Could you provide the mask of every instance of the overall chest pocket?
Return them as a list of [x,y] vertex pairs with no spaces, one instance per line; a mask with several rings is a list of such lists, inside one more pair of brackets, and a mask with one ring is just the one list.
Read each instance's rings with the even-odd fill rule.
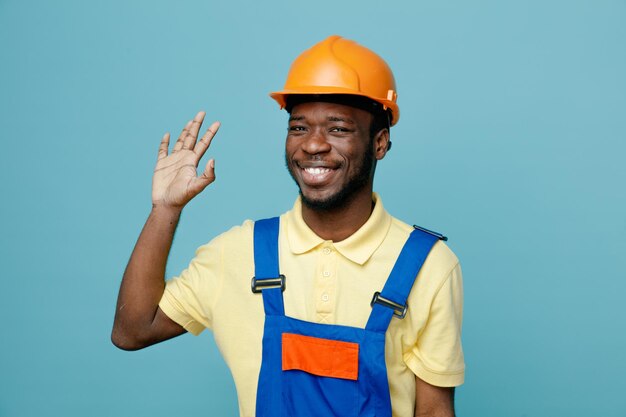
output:
[[358,416],[358,409],[359,347],[358,343],[326,339],[290,333],[282,333],[282,376],[283,410],[285,416],[311,417],[328,416]]

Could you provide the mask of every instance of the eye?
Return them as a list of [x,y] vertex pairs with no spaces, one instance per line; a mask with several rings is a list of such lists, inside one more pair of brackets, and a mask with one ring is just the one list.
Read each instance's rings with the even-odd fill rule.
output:
[[289,132],[301,132],[306,130],[304,126],[296,125],[292,125],[294,126],[289,126],[288,129]]
[[330,130],[330,132],[347,133],[351,132],[351,130],[347,128],[339,126],[335,126],[337,127],[332,127]]

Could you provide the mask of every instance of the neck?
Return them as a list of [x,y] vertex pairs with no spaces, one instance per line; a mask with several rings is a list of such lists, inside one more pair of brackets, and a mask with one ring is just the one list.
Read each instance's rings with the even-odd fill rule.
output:
[[324,210],[314,209],[302,204],[302,215],[303,219],[310,229],[320,237],[325,240],[330,240],[334,242],[339,242],[347,238],[353,234],[362,226],[367,222],[373,210],[372,192],[369,189],[369,193],[360,193],[340,207],[334,209]]

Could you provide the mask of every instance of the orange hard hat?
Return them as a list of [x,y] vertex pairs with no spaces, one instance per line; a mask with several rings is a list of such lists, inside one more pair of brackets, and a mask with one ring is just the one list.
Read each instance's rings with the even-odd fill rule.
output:
[[270,93],[271,97],[278,102],[282,109],[286,107],[287,95],[307,95],[338,94],[363,96],[381,104],[384,110],[391,110],[391,125],[396,124],[399,118],[399,108],[396,103],[397,99],[395,80],[391,70],[384,60],[374,52],[352,41],[335,35],[328,38],[300,54],[291,65],[283,91]]

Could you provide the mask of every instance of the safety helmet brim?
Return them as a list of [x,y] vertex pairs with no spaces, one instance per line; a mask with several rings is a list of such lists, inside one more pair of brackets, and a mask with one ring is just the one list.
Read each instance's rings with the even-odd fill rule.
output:
[[287,97],[291,95],[326,95],[337,94],[354,95],[368,98],[381,104],[384,110],[390,110],[391,114],[390,126],[394,126],[398,121],[400,116],[399,107],[394,101],[374,98],[366,94],[361,94],[349,88],[333,87],[323,87],[316,86],[308,88],[303,87],[296,90],[294,89],[287,89],[270,93],[269,96],[277,102],[282,110],[287,106]]

